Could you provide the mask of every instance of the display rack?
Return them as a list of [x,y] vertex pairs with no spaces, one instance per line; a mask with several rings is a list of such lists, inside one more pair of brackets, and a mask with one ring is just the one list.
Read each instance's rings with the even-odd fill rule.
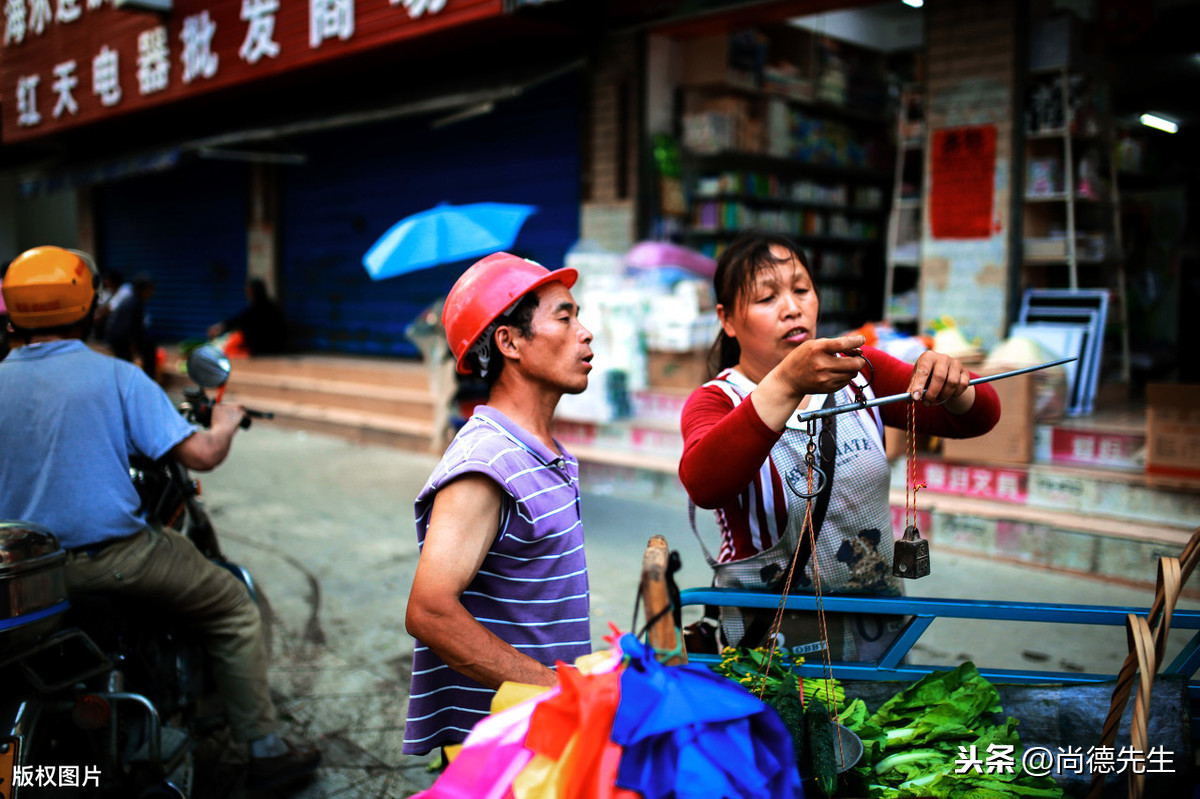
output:
[[879,316],[886,206],[890,179],[881,119],[840,113],[844,110],[761,92],[749,92],[736,87],[683,88],[685,107],[709,109],[685,115],[681,161],[689,224],[685,239],[690,246],[714,257],[741,232],[751,228],[789,233],[799,241],[822,284],[822,334],[847,330]]
[[1126,282],[1120,230],[1119,196],[1113,155],[1111,114],[1108,107],[1107,88],[1101,80],[1083,71],[1064,66],[1030,71],[1025,112],[1025,165],[1022,225],[1023,241],[1021,288],[1107,289],[1112,295],[1111,318],[1122,381],[1129,378],[1129,335],[1126,317]]
[[884,299],[884,318],[896,328],[914,334],[921,321],[920,290],[921,244],[926,179],[925,175],[926,131],[924,109],[925,95],[921,86],[909,85],[902,90],[897,114],[895,167],[891,208],[888,221]]

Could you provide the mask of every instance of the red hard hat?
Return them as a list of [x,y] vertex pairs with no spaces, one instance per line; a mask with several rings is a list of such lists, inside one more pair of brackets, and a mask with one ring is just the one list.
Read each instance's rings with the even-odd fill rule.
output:
[[562,282],[568,289],[575,284],[579,273],[571,267],[552,271],[534,262],[503,252],[497,252],[476,262],[458,279],[447,297],[442,310],[442,321],[458,372],[465,375],[471,373],[465,357],[482,334],[506,311],[524,295],[550,282]]

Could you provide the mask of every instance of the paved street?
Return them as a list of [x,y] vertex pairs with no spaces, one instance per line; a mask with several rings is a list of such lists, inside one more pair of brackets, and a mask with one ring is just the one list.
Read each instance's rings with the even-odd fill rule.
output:
[[[411,504],[436,458],[271,427],[270,422],[259,422],[238,437],[228,461],[212,474],[200,475],[206,499],[228,555],[250,569],[268,596],[274,614],[272,684],[290,736],[319,743],[326,757],[318,778],[295,795],[306,798],[385,799],[408,796],[433,782],[425,760],[400,754],[412,649],[402,621],[417,556]],[[687,527],[684,497],[672,504],[628,501],[612,496],[585,494],[584,513],[593,599],[593,638],[599,646],[610,621],[629,629],[643,548],[650,534],[662,533],[683,558],[680,587],[707,585],[709,572]],[[1046,670],[1116,671],[1125,654],[1125,631],[1024,624],[1020,630],[937,622],[917,648],[920,662],[955,664],[970,658],[980,665]],[[1149,606],[1152,593],[971,558],[939,555],[934,547],[932,576],[910,585],[911,594],[1071,603]],[[207,752],[204,762],[205,797],[242,797],[237,751]],[[709,543],[716,539],[709,518],[701,525]]]

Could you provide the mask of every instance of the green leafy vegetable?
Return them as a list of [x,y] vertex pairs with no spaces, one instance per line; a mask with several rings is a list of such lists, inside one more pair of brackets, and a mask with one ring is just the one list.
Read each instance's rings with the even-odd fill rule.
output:
[[[932,797],[936,799],[1063,799],[1063,792],[1049,777],[1034,777],[1020,768],[1022,749],[1016,719],[999,717],[1002,708],[998,691],[968,661],[955,669],[931,673],[896,694],[871,715],[862,699],[856,698],[847,703],[844,687],[836,680],[798,679],[787,653],[768,654],[765,650],[726,649],[721,663],[713,669],[738,682],[776,709],[791,733],[802,776],[816,780],[818,790],[830,795],[840,787],[846,796],[897,799]],[[838,720],[862,738],[865,752],[856,767],[839,778],[836,772],[835,744],[826,703],[838,710]],[[989,747],[1011,747],[1012,772],[963,767],[964,755],[974,746],[976,758],[986,763],[990,756]],[[823,720],[824,732],[813,736]],[[803,697],[803,709],[796,707]]]
[[[1002,710],[998,691],[968,662],[953,670],[932,673],[896,694],[866,719],[859,711],[845,714],[843,722],[864,740],[864,756],[855,770],[854,783],[863,787],[872,799],[905,799],[909,797],[933,797],[937,799],[1008,799],[1012,797],[1063,799],[1062,791],[1048,777],[1032,777],[1020,767],[1022,749],[1017,732],[1018,721],[1010,717],[998,723],[993,717]],[[963,753],[974,749],[976,758],[986,761],[995,746],[1011,747],[1012,772],[986,773],[986,769],[963,768]]]

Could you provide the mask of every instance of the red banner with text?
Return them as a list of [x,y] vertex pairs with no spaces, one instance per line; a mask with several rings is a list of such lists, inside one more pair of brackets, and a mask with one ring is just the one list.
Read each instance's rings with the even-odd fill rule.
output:
[[5,0],[3,52],[0,57],[0,96],[4,97],[0,135],[6,143],[20,141],[221,88],[257,80],[451,27],[502,15],[504,0],[308,0],[284,3],[279,0],[174,0],[174,8],[166,14],[111,5],[111,0]]

